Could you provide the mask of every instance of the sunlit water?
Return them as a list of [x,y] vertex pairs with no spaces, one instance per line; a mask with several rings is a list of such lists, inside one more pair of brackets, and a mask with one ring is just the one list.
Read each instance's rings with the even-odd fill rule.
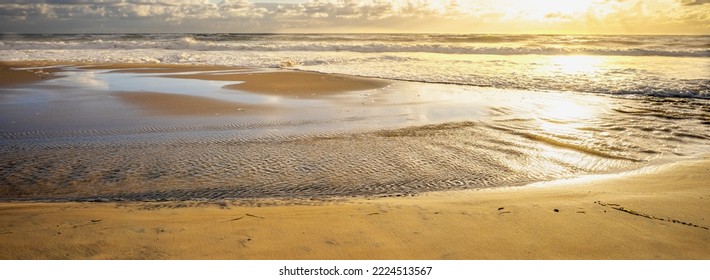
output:
[[577,91],[621,95],[644,95],[707,98],[710,94],[710,36],[623,36],[601,35],[510,35],[378,34],[81,34],[69,35],[0,35],[0,60],[32,60],[106,62],[141,62],[222,65],[267,68],[277,67],[434,83],[448,83],[511,89]]
[[[319,35],[143,35],[4,36],[0,50],[0,60],[37,60],[113,62],[159,62],[251,66],[267,71],[290,68],[401,80],[384,89],[353,92],[319,99],[261,95],[224,89],[225,82],[167,78],[157,74],[137,74],[69,67],[62,68],[62,77],[34,84],[0,89],[0,193],[3,200],[118,200],[290,198],[315,198],[414,194],[429,191],[507,186],[594,173],[608,173],[691,157],[707,151],[710,143],[709,56],[706,36],[678,36],[674,37],[554,36]],[[282,109],[275,112],[240,113],[225,115],[159,115],[121,100],[119,94],[138,91],[197,96],[245,104],[268,104]]]
[[[0,145],[3,155],[0,165],[3,199],[141,200],[170,199],[236,199],[270,197],[294,198],[415,194],[426,191],[504,186],[594,173],[619,171],[699,153],[706,149],[710,138],[707,127],[708,104],[705,100],[667,99],[645,98],[641,100],[612,98],[598,95],[508,90],[461,86],[398,82],[386,88],[351,93],[315,100],[258,95],[223,89],[225,82],[165,78],[155,74],[134,74],[67,67],[64,77],[40,83],[2,90]],[[227,102],[268,103],[284,108],[276,113],[192,116],[159,116],[120,100],[117,95],[140,90],[207,97]],[[672,113],[659,110],[658,105],[672,106]]]

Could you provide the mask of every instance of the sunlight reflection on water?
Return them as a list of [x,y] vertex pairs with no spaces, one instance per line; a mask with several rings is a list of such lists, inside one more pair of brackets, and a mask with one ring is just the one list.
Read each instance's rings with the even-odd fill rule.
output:
[[[346,93],[326,98],[302,99],[222,89],[224,85],[235,83],[162,77],[156,74],[130,73],[72,68],[62,73],[65,77],[14,88],[0,89],[0,143],[3,154],[0,165],[0,188],[6,197],[37,198],[35,191],[25,191],[42,184],[51,192],[39,194],[48,197],[103,197],[127,199],[179,199],[284,196],[335,196],[389,194],[513,185],[535,181],[628,169],[666,157],[691,155],[706,148],[710,140],[709,128],[701,122],[708,119],[708,103],[703,100],[678,102],[650,99],[622,99],[601,95],[553,91],[530,91],[407,82],[397,82],[386,88]],[[114,94],[136,91],[158,92],[202,97],[226,101],[276,104],[284,110],[265,111],[249,115],[149,115],[146,108],[114,98]],[[570,71],[591,71],[592,67],[573,67],[570,61]]]

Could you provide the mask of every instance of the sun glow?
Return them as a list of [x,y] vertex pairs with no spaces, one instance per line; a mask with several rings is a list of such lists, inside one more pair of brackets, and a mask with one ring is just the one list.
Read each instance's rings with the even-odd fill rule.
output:
[[604,57],[598,56],[576,55],[569,55],[567,56],[551,56],[543,58],[538,62],[537,66],[534,70],[535,74],[546,77],[560,75],[566,76],[571,75],[582,75],[588,77],[594,77],[608,67],[610,62]]
[[[595,106],[588,104],[582,104],[583,100],[551,99],[546,102],[545,106],[541,108],[540,113],[537,117],[538,121],[538,126],[542,135],[548,135],[543,137],[551,137],[542,141],[548,142],[552,141],[554,146],[558,146],[573,145],[567,141],[575,141],[572,139],[586,139],[590,136],[589,131],[585,131],[582,128],[593,126],[600,113]],[[547,156],[563,159],[566,158],[569,160],[565,154],[561,153],[559,149],[551,149],[546,152]]]
[[576,1],[560,0],[534,0],[530,1],[516,1],[514,6],[517,6],[517,10],[526,11],[524,13],[527,18],[532,19],[551,19],[563,17],[571,17],[580,15],[588,11],[594,0],[580,0]]
[[551,66],[558,72],[566,74],[590,74],[598,71],[600,67],[603,63],[603,58],[595,56],[588,56],[580,55],[578,56],[554,56],[550,58]]
[[552,96],[543,103],[537,105],[535,117],[538,121],[538,128],[546,134],[576,136],[580,138],[586,133],[583,128],[593,127],[598,120],[602,111],[603,106],[598,99],[587,96],[579,96],[572,98],[569,96],[566,95],[562,96]]
[[593,107],[579,103],[582,101],[576,100],[554,99],[548,101],[542,109],[539,118],[547,120],[549,122],[561,124],[563,123],[578,124],[587,120],[595,118],[597,114]]

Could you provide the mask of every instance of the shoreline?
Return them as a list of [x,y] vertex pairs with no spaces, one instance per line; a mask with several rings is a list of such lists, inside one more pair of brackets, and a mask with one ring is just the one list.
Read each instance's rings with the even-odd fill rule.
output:
[[[3,176],[5,198],[79,195],[126,195],[139,201],[81,202],[0,201],[0,259],[710,259],[710,156],[706,154],[661,165],[637,164],[631,171],[606,175],[594,175],[594,163],[607,166],[598,170],[630,170],[625,159],[561,141],[548,135],[585,139],[597,125],[594,121],[615,110],[601,98],[549,94],[532,104],[519,94],[499,98],[495,92],[470,94],[439,85],[405,85],[394,82],[393,90],[381,80],[298,71],[264,72],[259,70],[192,65],[94,64],[67,63],[76,67],[139,74],[146,79],[162,77],[169,80],[150,80],[166,91],[106,89],[74,83],[99,81],[108,85],[112,77],[97,81],[91,74],[60,82],[38,96],[48,97],[63,86],[62,99],[49,102],[42,98],[24,100],[25,92],[8,90],[6,124],[8,147]],[[8,65],[47,66],[64,64],[43,62],[0,63],[1,85],[11,87],[51,78],[54,69],[10,70]],[[56,134],[69,140],[47,156],[47,151],[30,149],[37,138],[51,145]],[[289,198],[243,199],[254,193],[275,193]],[[613,114],[606,132],[626,126]],[[158,196],[196,199],[161,202],[145,201]],[[681,134],[672,140],[704,139],[702,134]],[[378,130],[357,133],[356,127],[369,127],[387,120]],[[579,178],[551,181],[553,171]],[[520,187],[505,187],[533,179],[537,182]],[[300,196],[326,195],[326,199],[293,198]],[[88,96],[66,97],[82,91],[94,92]],[[630,138],[612,138],[611,147]],[[43,129],[60,125],[66,126],[51,133]],[[113,85],[121,87],[134,81],[119,80]],[[114,146],[95,140],[105,135]],[[469,186],[497,186],[465,191]],[[327,194],[371,194],[367,197]],[[147,126],[153,118],[166,122]],[[341,130],[344,123],[361,121]],[[428,119],[438,114],[448,116],[441,119]],[[231,195],[243,200],[220,199]],[[229,99],[234,92],[243,99]],[[89,128],[77,131],[78,123]],[[668,153],[649,149],[650,154]],[[517,159],[519,165],[505,165]]]
[[710,220],[705,213],[710,213],[710,190],[702,183],[710,181],[710,156],[705,155],[698,159],[678,162],[620,174],[587,176],[582,178],[545,182],[519,187],[425,193],[418,196],[368,199],[356,198],[325,202],[313,201],[290,205],[288,201],[272,200],[273,204],[235,205],[227,201],[131,202],[90,203],[0,202],[0,232],[4,241],[0,246],[0,259],[352,259],[710,259]]
[[17,70],[12,68],[28,68],[33,67],[56,66],[60,65],[60,63],[54,64],[55,63],[28,61],[16,62],[0,61],[0,83],[0,87],[11,86],[15,86],[53,78],[54,69],[51,68],[47,69],[25,70]]
[[[270,69],[266,71],[254,68],[233,67],[195,64],[117,63],[99,63],[32,61],[0,61],[0,70],[2,74],[0,81],[0,86],[13,86],[49,79],[58,67],[77,67],[82,69],[99,70],[107,70],[115,73],[156,74],[160,77],[179,79],[192,79],[210,81],[235,82],[239,83],[225,85],[224,89],[239,90],[260,94],[300,98],[316,98],[348,92],[378,89],[391,85],[391,81],[353,76],[284,69]],[[12,68],[35,68],[42,67],[42,69],[26,69],[18,70]],[[278,79],[279,83],[272,83],[273,79]]]

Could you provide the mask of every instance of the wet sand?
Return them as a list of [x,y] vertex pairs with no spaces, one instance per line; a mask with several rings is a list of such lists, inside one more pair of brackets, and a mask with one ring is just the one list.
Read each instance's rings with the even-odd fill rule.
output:
[[[370,79],[340,75],[331,75],[312,72],[277,71],[278,72],[231,67],[195,65],[155,64],[133,64],[123,63],[101,64],[79,63],[66,63],[83,69],[108,70],[118,73],[157,74],[167,74],[163,77],[174,78],[218,81],[233,81],[238,83],[224,87],[230,89],[241,90],[258,93],[304,98],[316,98],[322,95],[340,94],[346,92],[382,88],[391,84],[385,80]],[[0,62],[0,70],[2,74],[0,81],[0,86],[16,85],[51,78],[52,74],[57,69],[53,68],[26,70],[18,70],[13,68],[21,68],[51,66],[63,65],[62,63],[37,61],[39,62]],[[240,70],[245,73],[233,73]]]
[[114,95],[125,102],[138,106],[144,111],[159,115],[178,115],[183,116],[188,115],[213,115],[250,114],[259,112],[263,113],[269,110],[275,110],[277,109],[264,106],[234,102],[227,102],[216,99],[192,96],[147,92],[122,92],[124,93]]
[[19,85],[21,84],[39,81],[52,78],[53,68],[45,69],[18,70],[14,68],[35,67],[40,67],[46,65],[51,65],[51,64],[40,62],[0,62],[0,87],[5,86]]
[[710,190],[707,185],[710,180],[710,156],[699,160],[683,162],[622,174],[543,183],[525,187],[471,191],[439,192],[412,197],[369,199],[350,199],[325,202],[302,200],[204,201],[132,203],[0,203],[0,258],[5,259],[710,259]]
[[325,95],[340,94],[352,91],[359,91],[386,87],[388,83],[383,81],[372,79],[366,79],[354,77],[348,77],[341,75],[331,75],[309,72],[262,72],[260,73],[216,74],[167,75],[166,77],[176,78],[197,79],[219,81],[243,81],[243,83],[235,84],[226,86],[226,88],[259,93],[304,98],[319,98]]
[[278,71],[270,71],[242,68],[214,66],[190,65],[136,64],[107,64],[105,65],[89,65],[81,68],[88,69],[103,69],[121,73],[149,73],[158,74],[163,73],[166,78],[194,79],[216,81],[234,81],[238,83],[225,86],[225,88],[272,95],[305,98],[319,98],[325,95],[340,94],[353,91],[359,91],[387,87],[390,83],[383,80],[371,79],[340,75],[333,75],[310,72]]
[[[229,95],[246,91],[277,99],[277,103],[228,101],[212,95],[116,90],[87,86],[112,82],[70,69],[62,75],[80,74],[60,85],[35,83],[51,76],[52,69],[12,70],[7,68],[48,65],[14,63],[0,69],[7,96],[2,108],[15,111],[2,115],[3,158],[0,162],[0,259],[710,259],[710,188],[710,157],[660,166],[638,164],[637,155],[664,154],[667,150],[642,150],[626,158],[627,148],[596,150],[570,140],[617,148],[618,142],[632,143],[613,131],[635,132],[629,140],[644,142],[638,135],[655,135],[644,122],[648,115],[620,115],[616,109],[647,105],[592,97],[573,97],[539,94],[540,100],[514,100],[515,92],[504,96],[501,105],[492,99],[480,105],[481,97],[496,97],[496,93],[461,94],[441,85],[404,86],[394,91],[376,92],[387,84],[380,81],[303,72],[273,72],[218,67],[143,65],[77,65],[120,73],[152,74],[206,81],[241,82],[227,85]],[[691,143],[706,148],[705,131],[682,133],[682,117],[662,122],[656,119],[647,124],[669,126],[659,133],[671,143]],[[580,174],[611,172],[643,167],[647,168],[621,174],[539,183],[523,187],[495,188]],[[465,121],[428,119],[445,111],[461,112]],[[73,88],[54,94],[75,82],[87,82],[76,87],[94,95],[71,95]],[[34,85],[41,98],[32,99],[32,91],[13,90],[24,83]],[[544,106],[559,101],[553,108],[575,108],[580,110],[557,112]],[[292,103],[297,99],[311,99],[325,103]],[[332,94],[358,92],[339,99]],[[398,123],[392,128],[379,124],[385,121]],[[690,115],[687,122],[696,122],[699,117]],[[531,102],[538,111],[526,110]],[[218,114],[227,118],[206,118]],[[608,130],[594,130],[607,124]]]

